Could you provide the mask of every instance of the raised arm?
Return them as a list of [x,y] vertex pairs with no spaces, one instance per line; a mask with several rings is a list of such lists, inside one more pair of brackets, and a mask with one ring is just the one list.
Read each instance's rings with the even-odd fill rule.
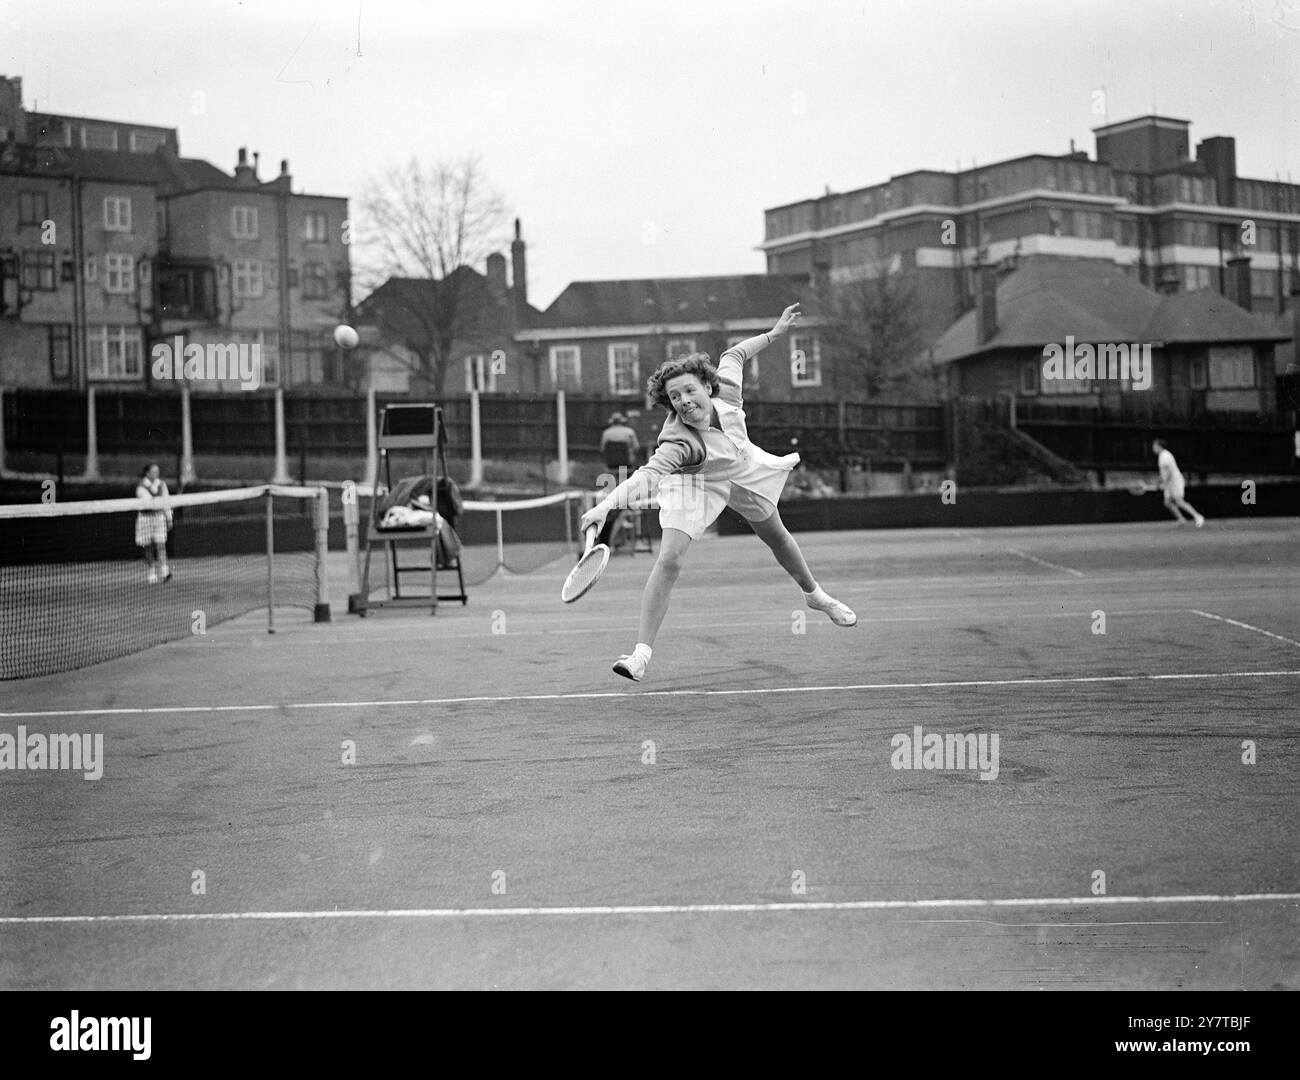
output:
[[725,351],[719,361],[718,370],[721,385],[718,396],[730,404],[738,406],[742,404],[742,390],[745,364],[776,340],[787,335],[801,314],[798,303],[788,306],[770,331],[742,341]]

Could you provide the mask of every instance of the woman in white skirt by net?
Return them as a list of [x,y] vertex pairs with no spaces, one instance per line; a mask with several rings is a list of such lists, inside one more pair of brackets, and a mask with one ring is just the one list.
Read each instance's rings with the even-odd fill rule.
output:
[[[167,582],[171,576],[166,547],[168,532],[172,525],[173,515],[170,506],[162,506],[154,510],[142,510],[137,514],[135,533],[136,544],[143,550],[148,572],[147,577],[148,583]],[[151,502],[165,500],[169,494],[168,485],[161,479],[159,466],[154,462],[143,469],[134,496]]]

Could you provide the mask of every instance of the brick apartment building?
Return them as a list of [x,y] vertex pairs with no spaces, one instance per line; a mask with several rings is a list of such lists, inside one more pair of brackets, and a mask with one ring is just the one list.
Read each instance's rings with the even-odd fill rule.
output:
[[1165,293],[1210,288],[1232,299],[1239,307],[1268,316],[1289,337],[1288,316],[1300,286],[1300,185],[1237,176],[1235,139],[1222,136],[1202,140],[1190,158],[1189,121],[1150,115],[1095,128],[1095,161],[1082,150],[1059,156],[1036,154],[957,172],[919,170],[846,193],[833,193],[766,210],[763,244],[769,274],[809,274],[833,283],[888,270],[915,272],[924,304],[922,341],[928,346],[976,302],[975,266],[1024,256],[1046,255],[1099,261],[1117,266],[1147,287]]
[[[347,216],[346,198],[293,193],[287,160],[270,181],[258,177],[258,156],[241,149],[233,174],[180,154],[176,129],[30,111],[23,106],[21,78],[0,78],[0,386],[83,388],[91,384],[127,388],[176,389],[175,381],[154,382],[149,358],[157,343],[261,345],[261,385],[303,388],[343,384],[356,378],[330,333],[349,311],[350,264],[343,229]],[[199,382],[197,389],[233,390],[238,382]]]

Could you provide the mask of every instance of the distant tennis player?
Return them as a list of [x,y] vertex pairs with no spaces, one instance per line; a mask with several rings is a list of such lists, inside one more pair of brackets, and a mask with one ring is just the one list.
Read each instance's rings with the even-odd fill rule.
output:
[[[171,577],[166,548],[167,536],[173,520],[172,510],[165,506],[155,510],[142,510],[136,515],[136,543],[143,551],[148,570],[147,583],[167,582]],[[155,462],[143,468],[135,494],[136,498],[154,501],[165,499],[169,494],[168,486],[160,477],[160,468]]]
[[1152,450],[1157,456],[1157,462],[1160,475],[1160,485],[1164,493],[1164,503],[1180,525],[1184,522],[1182,511],[1187,511],[1197,528],[1203,527],[1206,519],[1185,500],[1185,480],[1172,453],[1167,449],[1163,440],[1157,439],[1152,442]]
[[747,433],[741,390],[745,364],[775,340],[786,335],[801,314],[796,303],[785,310],[771,331],[744,341],[723,352],[716,370],[706,354],[696,353],[662,363],[647,382],[650,400],[669,411],[652,458],[581,517],[582,527],[599,526],[611,511],[634,505],[658,490],[663,538],[658,558],[644,588],[639,624],[639,638],[633,653],[619,657],[612,670],[637,682],[644,677],[686,551],[728,506],[745,518],[804,593],[808,608],[824,612],[837,626],[854,627],[858,616],[846,605],[829,596],[814,579],[797,544],[777,512],[777,502],[790,471],[799,463],[798,453],[777,457],[752,444]]

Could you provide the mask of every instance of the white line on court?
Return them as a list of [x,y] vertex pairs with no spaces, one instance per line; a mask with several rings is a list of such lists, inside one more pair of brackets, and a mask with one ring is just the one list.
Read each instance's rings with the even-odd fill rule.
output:
[[436,699],[410,699],[302,702],[274,704],[167,706],[0,712],[0,719],[21,719],[84,716],[219,713],[341,708],[340,709],[552,701],[566,701],[668,696],[710,697],[896,690],[1065,685],[1300,676],[1300,670],[1275,670],[1202,673],[1154,674],[915,682],[715,690],[695,689],[630,692],[626,691],[589,692],[550,694],[451,697]]
[[701,914],[759,914],[801,911],[833,912],[1018,907],[1081,907],[1128,905],[1208,904],[1300,901],[1300,893],[1262,893],[1231,895],[1197,895],[984,899],[884,900],[747,903],[526,907],[225,912],[42,916],[0,916],[0,925],[71,923],[132,923],[370,919],[401,918],[428,919],[569,916],[615,916]]
[[[417,628],[415,632],[397,636],[360,636],[296,637],[286,633],[278,644],[301,646],[371,644],[382,642],[400,642],[414,644],[446,641],[437,633],[420,633]],[[986,624],[991,621],[1008,622],[1024,620],[1073,618],[1088,619],[1093,617],[1093,612],[1020,612],[1002,613],[981,611],[980,622]],[[606,619],[603,625],[572,628],[549,627],[539,629],[509,630],[510,637],[592,634],[608,635],[609,627]],[[873,612],[870,618],[870,624],[925,622],[952,622],[960,617],[970,618],[970,610],[955,610],[950,615],[900,616],[883,616]],[[264,631],[259,635],[226,638],[212,637],[201,647],[263,648],[266,635]],[[728,628],[756,628],[753,620],[740,623],[719,623],[707,621],[694,624],[678,619],[678,625],[683,629],[710,630]],[[1181,614],[1191,609],[1182,608],[1160,608],[1108,612],[1110,618],[1154,614]],[[457,632],[456,640],[505,636],[485,631],[470,633]],[[784,616],[777,621],[782,629],[788,630],[789,620]],[[772,610],[750,614],[772,616]]]
[[1300,641],[1296,641],[1241,621],[1194,609],[1190,609],[1192,613],[1206,618],[1223,622],[1258,633],[1294,646],[1300,647]]
[[1011,547],[1007,547],[1006,551],[1012,554],[1045,567],[1065,572],[1081,578],[1085,575],[1080,571],[1053,563],[1022,551],[1016,548]]

